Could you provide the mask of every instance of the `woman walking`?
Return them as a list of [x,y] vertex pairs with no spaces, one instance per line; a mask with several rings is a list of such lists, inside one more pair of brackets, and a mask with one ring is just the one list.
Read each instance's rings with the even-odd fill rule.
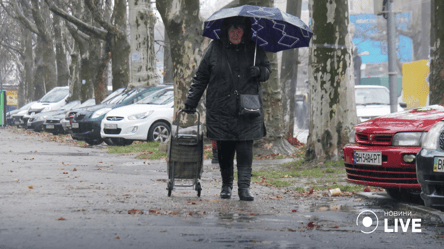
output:
[[[266,133],[264,122],[264,113],[262,107],[262,89],[260,83],[268,80],[271,72],[269,62],[264,51],[251,40],[251,24],[249,18],[241,17],[234,17],[224,19],[221,29],[220,39],[212,41],[206,50],[191,84],[185,104],[185,111],[192,112],[197,106],[206,88],[206,108],[207,134],[208,138],[217,142],[218,156],[222,179],[222,189],[219,197],[226,199],[231,198],[233,186],[233,174],[234,156],[237,155],[238,182],[238,193],[240,200],[253,201],[254,197],[250,190],[250,184],[253,155],[253,141],[261,139]],[[260,112],[257,116],[239,115],[239,98],[241,94],[259,95],[260,105]]]

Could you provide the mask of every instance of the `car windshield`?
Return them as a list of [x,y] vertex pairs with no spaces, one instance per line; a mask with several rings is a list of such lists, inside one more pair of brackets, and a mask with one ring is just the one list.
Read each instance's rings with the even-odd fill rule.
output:
[[172,90],[167,90],[169,91],[160,92],[156,94],[153,94],[137,102],[137,104],[146,104],[163,105],[168,104],[168,103],[173,101],[174,99],[174,91]]
[[111,99],[106,103],[108,104],[112,104],[119,103],[128,96],[132,94],[136,90],[130,90],[126,92],[124,92]]
[[95,105],[96,103],[95,104],[95,99],[88,99],[88,100],[82,103],[79,107],[86,107]]
[[40,100],[40,102],[47,103],[53,103],[58,102],[64,99],[69,93],[69,89],[67,88],[62,88],[58,89],[54,89],[54,90],[49,92],[43,96]]
[[80,101],[76,100],[78,101],[73,101],[68,103],[60,108],[60,110],[69,110],[76,106],[80,104]]
[[101,103],[105,103],[111,99],[122,93],[125,89],[126,88],[120,88],[118,89],[107,96]]
[[355,88],[355,92],[356,104],[361,105],[375,104],[384,105],[389,105],[390,103],[390,97],[389,92],[387,89],[383,88]]

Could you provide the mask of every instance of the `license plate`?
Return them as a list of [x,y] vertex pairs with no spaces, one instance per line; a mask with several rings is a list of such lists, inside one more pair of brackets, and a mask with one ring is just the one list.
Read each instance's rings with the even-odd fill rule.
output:
[[444,157],[435,157],[434,160],[434,164],[433,171],[436,172],[444,172]]
[[72,123],[71,126],[73,128],[79,128],[79,123]]
[[46,129],[54,129],[54,125],[46,125]]
[[382,165],[382,153],[380,152],[359,151],[353,151],[353,158],[354,164],[373,165]]
[[104,128],[107,129],[117,129],[117,124],[104,124]]

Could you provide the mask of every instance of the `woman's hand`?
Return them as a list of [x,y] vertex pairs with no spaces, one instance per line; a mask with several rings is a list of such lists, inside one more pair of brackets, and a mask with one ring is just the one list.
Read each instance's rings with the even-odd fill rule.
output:
[[251,66],[250,69],[250,78],[254,78],[259,76],[260,74],[260,68],[257,66]]

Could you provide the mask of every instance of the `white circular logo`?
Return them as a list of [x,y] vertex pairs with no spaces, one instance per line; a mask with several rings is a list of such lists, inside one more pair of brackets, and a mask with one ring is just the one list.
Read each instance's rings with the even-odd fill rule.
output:
[[[373,211],[369,210],[365,210],[361,212],[360,212],[356,219],[356,225],[359,226],[360,224],[365,228],[360,232],[367,234],[373,233],[377,228],[379,224],[379,220],[377,216]],[[376,224],[373,229],[373,221],[376,220]]]

